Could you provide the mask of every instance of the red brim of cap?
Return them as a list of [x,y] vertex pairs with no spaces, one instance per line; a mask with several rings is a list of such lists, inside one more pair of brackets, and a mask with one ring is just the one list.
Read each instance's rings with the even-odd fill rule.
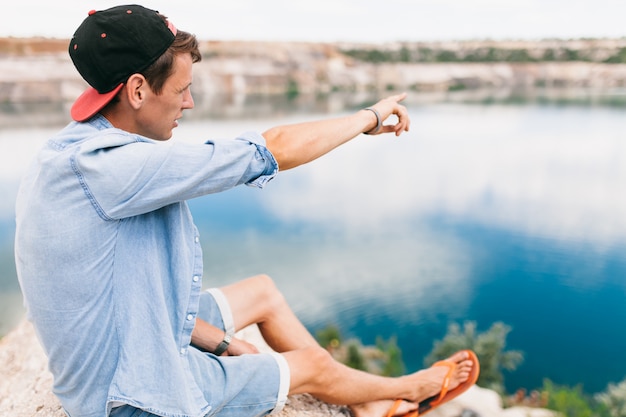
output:
[[84,91],[76,100],[72,106],[70,113],[72,118],[76,121],[81,122],[85,121],[93,116],[97,113],[111,101],[121,89],[124,84],[122,83],[110,92],[102,94],[98,93],[98,91],[91,87]]

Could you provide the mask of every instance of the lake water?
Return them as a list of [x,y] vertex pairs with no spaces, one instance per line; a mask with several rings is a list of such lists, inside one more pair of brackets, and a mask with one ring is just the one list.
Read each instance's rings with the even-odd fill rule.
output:
[[[220,285],[257,273],[271,274],[305,324],[313,331],[336,323],[347,337],[358,337],[371,344],[377,336],[397,336],[408,370],[420,368],[434,341],[443,337],[450,322],[476,321],[482,331],[498,320],[512,327],[507,348],[523,350],[526,359],[517,371],[505,375],[507,390],[540,387],[544,377],[568,386],[582,383],[586,392],[596,392],[626,377],[626,337],[623,330],[626,317],[626,123],[623,92],[563,99],[535,99],[422,100],[420,95],[407,102],[412,118],[412,131],[400,138],[363,136],[310,165],[280,174],[264,191],[245,187],[191,201],[205,252],[205,286]],[[13,206],[17,184],[25,165],[46,137],[60,127],[57,121],[44,127],[20,127],[10,122],[0,128],[0,334],[7,332],[23,314],[13,261]],[[205,114],[185,119],[175,133],[175,141],[230,137],[249,129],[261,130],[273,125],[343,113],[345,107],[324,101],[323,105],[272,105],[262,101],[251,107],[270,109],[246,118],[219,106],[220,114]]]

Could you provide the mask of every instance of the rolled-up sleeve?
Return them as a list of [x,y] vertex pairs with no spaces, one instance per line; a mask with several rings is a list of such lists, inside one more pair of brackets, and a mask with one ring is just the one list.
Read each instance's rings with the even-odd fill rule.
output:
[[234,139],[209,141],[197,144],[173,141],[159,142],[114,130],[86,143],[78,148],[72,159],[72,165],[76,175],[100,216],[106,219],[117,219],[149,212],[173,203],[184,201],[204,195],[223,191],[244,184],[262,189],[277,173],[279,168],[276,159],[266,147],[263,136],[255,132],[247,132]]
[[248,132],[240,136],[240,140],[248,141],[257,146],[257,153],[256,157],[259,162],[263,164],[265,168],[262,173],[258,176],[245,183],[247,185],[262,188],[277,174],[279,169],[278,164],[275,158],[265,146],[265,140],[262,135],[255,132]]

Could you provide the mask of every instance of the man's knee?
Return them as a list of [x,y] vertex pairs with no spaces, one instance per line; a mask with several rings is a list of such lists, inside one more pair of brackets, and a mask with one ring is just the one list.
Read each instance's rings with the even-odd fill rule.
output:
[[309,350],[308,354],[311,361],[316,364],[319,369],[323,369],[327,370],[337,365],[337,363],[330,353],[330,352],[320,346],[314,346],[306,349]]
[[310,389],[316,392],[322,387],[328,388],[332,384],[338,364],[327,350],[319,346],[311,346],[294,352],[298,358],[297,367],[298,371],[303,372],[299,376],[300,381]]
[[269,312],[277,312],[282,307],[287,305],[286,301],[282,293],[275,284],[274,280],[268,275],[262,273],[251,278],[254,282],[254,287],[256,288],[257,302],[264,305]]
[[273,279],[268,275],[266,274],[259,274],[249,278],[255,282],[255,285],[259,286],[263,288],[271,289],[277,291],[278,291]]
[[274,281],[270,276],[265,274],[257,275],[257,278],[262,289],[262,292],[271,297],[275,296],[283,299],[283,295],[276,285]]

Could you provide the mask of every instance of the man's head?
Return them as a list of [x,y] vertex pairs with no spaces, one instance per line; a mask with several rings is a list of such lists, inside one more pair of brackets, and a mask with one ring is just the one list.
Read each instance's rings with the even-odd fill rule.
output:
[[174,59],[177,54],[190,54],[193,63],[200,60],[197,42],[194,36],[182,31],[178,31],[164,16],[155,11],[136,5],[123,5],[100,11],[92,11],[75,32],[69,46],[70,57],[80,74],[91,86],[76,101],[72,107],[71,114],[76,121],[85,121],[101,110],[113,100],[133,74],[141,74],[155,93],[159,94],[167,79],[174,71]]

